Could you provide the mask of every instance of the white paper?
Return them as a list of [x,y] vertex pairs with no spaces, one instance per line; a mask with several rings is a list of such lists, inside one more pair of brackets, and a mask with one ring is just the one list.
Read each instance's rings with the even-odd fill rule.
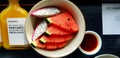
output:
[[7,18],[8,34],[9,40],[9,44],[12,45],[24,45],[28,44],[28,43],[25,36],[24,29],[25,19],[27,18]]
[[103,35],[120,35],[120,4],[102,4],[102,21],[103,31]]

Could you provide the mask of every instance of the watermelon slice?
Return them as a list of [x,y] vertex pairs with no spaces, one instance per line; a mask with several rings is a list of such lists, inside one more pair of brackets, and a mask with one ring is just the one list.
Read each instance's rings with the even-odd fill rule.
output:
[[37,40],[34,40],[31,44],[33,47],[42,49],[51,50],[59,49],[65,46],[66,46],[67,42],[63,42],[57,43],[54,42],[50,43],[46,43],[44,44],[39,41],[39,39],[35,39]]
[[55,38],[53,37],[54,38],[54,42],[57,43],[66,42],[72,39],[73,39],[73,35],[69,34],[71,35],[58,36],[55,36]]
[[46,21],[47,21],[48,24],[52,24],[59,27],[60,28],[65,29],[67,31],[73,32],[77,32],[79,30],[78,26],[71,15],[67,12],[63,12],[63,13],[58,14],[54,16],[48,17]]
[[69,35],[58,36],[50,35],[52,36],[48,36],[42,35],[40,38],[40,42],[45,44],[46,43],[59,43],[71,40],[73,37],[71,34]]
[[49,25],[47,29],[44,33],[44,34],[49,35],[67,35],[71,33],[67,31],[59,28],[53,25]]

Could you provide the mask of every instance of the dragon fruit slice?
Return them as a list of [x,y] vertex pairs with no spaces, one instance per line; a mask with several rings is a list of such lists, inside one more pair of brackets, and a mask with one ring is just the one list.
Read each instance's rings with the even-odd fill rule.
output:
[[47,24],[45,20],[42,20],[35,29],[35,31],[34,31],[32,39],[33,41],[43,34],[46,30],[47,28]]
[[59,12],[60,14],[60,10],[58,8],[52,7],[45,7],[47,8],[42,8],[35,11],[31,14],[32,16],[41,17],[46,17],[58,14]]

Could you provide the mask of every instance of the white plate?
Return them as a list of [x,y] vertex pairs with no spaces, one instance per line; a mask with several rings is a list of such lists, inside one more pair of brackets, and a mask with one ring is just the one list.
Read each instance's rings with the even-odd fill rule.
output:
[[34,30],[33,29],[33,25],[35,21],[35,20],[30,17],[30,13],[35,10],[39,8],[50,6],[55,6],[59,8],[59,7],[64,9],[68,11],[72,14],[75,19],[76,22],[79,26],[79,32],[78,33],[74,38],[68,45],[61,49],[57,50],[51,51],[40,49],[39,49],[32,47],[35,51],[44,56],[49,57],[63,57],[68,55],[77,49],[80,44],[82,41],[84,36],[85,28],[85,23],[84,18],[79,8],[74,4],[68,0],[43,0],[39,2],[35,5],[34,5],[30,11],[26,20],[25,27],[25,31],[28,42],[31,43],[32,41],[32,34]]
[[95,57],[96,58],[120,58],[118,56],[111,54],[102,54]]

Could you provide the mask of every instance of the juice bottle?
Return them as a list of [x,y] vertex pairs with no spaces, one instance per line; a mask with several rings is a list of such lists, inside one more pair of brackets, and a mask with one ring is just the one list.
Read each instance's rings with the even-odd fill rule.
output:
[[24,33],[24,26],[25,20],[27,16],[28,12],[24,9],[20,7],[19,2],[19,0],[8,0],[9,2],[9,3],[8,7],[4,9],[1,13],[0,19],[1,23],[2,36],[3,46],[5,49],[10,50],[17,50],[29,48],[27,47],[29,46]]
[[[0,24],[0,47],[2,47],[2,43],[1,32],[1,22]],[[0,13],[0,15],[1,15],[1,14]]]

